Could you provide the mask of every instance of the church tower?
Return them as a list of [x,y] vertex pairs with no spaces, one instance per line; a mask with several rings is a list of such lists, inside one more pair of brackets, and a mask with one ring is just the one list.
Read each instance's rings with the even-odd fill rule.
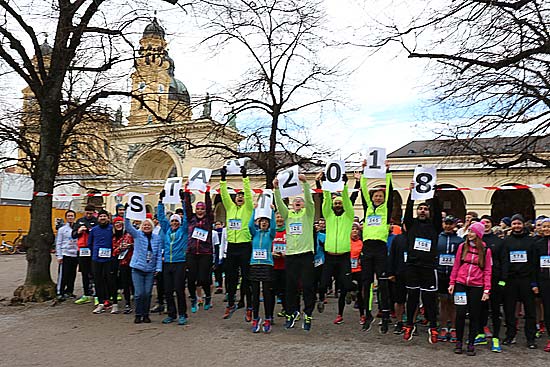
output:
[[132,86],[132,92],[141,97],[143,102],[136,98],[132,98],[130,114],[128,118],[129,126],[135,126],[152,124],[163,122],[158,120],[155,115],[169,122],[175,122],[190,121],[192,117],[190,101],[190,96],[184,84],[174,77],[174,61],[169,57],[165,37],[165,32],[155,17],[152,22],[145,27],[135,63],[135,71],[131,74]]

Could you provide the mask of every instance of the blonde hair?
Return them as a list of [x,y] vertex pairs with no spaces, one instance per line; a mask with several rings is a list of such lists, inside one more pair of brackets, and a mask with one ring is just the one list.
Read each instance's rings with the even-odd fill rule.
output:
[[140,225],[140,229],[143,230],[143,226],[145,223],[149,223],[153,229],[155,227],[154,222],[153,223],[152,219],[146,218]]

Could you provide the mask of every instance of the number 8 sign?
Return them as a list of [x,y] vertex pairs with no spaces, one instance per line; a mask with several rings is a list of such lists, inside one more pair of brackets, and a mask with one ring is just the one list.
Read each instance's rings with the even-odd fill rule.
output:
[[414,186],[412,190],[412,200],[425,200],[433,198],[435,190],[436,178],[436,168],[432,167],[428,168],[419,166],[415,168],[413,180]]

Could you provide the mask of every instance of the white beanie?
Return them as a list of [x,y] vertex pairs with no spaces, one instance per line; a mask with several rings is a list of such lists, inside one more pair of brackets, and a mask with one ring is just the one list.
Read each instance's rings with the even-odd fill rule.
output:
[[173,214],[170,218],[170,223],[173,220],[177,220],[181,225],[181,217],[177,214]]

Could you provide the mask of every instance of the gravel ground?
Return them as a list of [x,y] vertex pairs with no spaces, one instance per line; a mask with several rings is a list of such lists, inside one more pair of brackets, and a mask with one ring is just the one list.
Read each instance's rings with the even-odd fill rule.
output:
[[[374,324],[369,333],[361,333],[357,311],[346,306],[343,325],[332,325],[337,300],[331,297],[323,315],[315,312],[312,331],[307,333],[299,327],[289,331],[282,329],[282,319],[278,318],[271,334],[252,334],[243,319],[244,311],[239,309],[230,320],[222,320],[223,308],[223,295],[214,295],[214,309],[191,314],[188,326],[161,325],[161,316],[153,315],[151,324],[133,324],[133,315],[92,314],[92,305],[76,305],[69,301],[55,306],[50,303],[9,306],[7,302],[16,286],[24,281],[26,263],[24,255],[0,256],[0,321],[0,331],[5,345],[0,356],[0,366],[86,366],[91,365],[158,366],[219,366],[264,364],[286,366],[389,366],[488,365],[549,365],[550,355],[542,351],[544,340],[539,340],[539,350],[527,350],[523,339],[519,340],[517,345],[506,348],[502,354],[491,353],[486,347],[478,348],[478,356],[453,355],[451,343],[428,344],[426,328],[420,327],[420,335],[409,342],[404,342],[399,335],[379,335]],[[52,263],[52,275],[56,275],[55,267]],[[80,286],[80,274],[76,282]]]

